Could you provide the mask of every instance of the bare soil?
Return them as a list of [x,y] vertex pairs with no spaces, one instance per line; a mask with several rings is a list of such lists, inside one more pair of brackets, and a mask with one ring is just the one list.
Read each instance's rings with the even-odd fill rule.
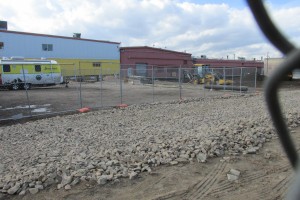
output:
[[[203,88],[203,85],[196,85],[188,83],[182,83],[181,89],[178,82],[158,81],[153,85],[152,84],[130,83],[123,83],[120,86],[120,81],[116,79],[117,80],[107,80],[102,82],[96,82],[92,83],[88,82],[70,82],[68,89],[63,85],[48,87],[37,87],[27,91],[23,90],[14,91],[4,90],[0,90],[0,120],[11,119],[19,119],[31,116],[48,115],[52,113],[60,113],[74,111],[83,107],[98,108],[103,108],[116,106],[120,104],[129,104],[127,105],[160,102],[175,101],[181,99],[198,98],[202,97],[222,95],[224,93],[239,93],[239,91],[211,91]],[[252,81],[252,86],[248,91],[254,92],[254,82]]]
[[[133,180],[123,179],[117,183],[112,183],[102,186],[92,183],[82,182],[78,185],[74,187],[70,191],[58,190],[53,186],[34,195],[28,194],[24,196],[3,196],[0,199],[44,200],[55,199],[85,199],[90,200],[109,199],[113,200],[138,199],[151,199],[155,200],[172,199],[176,200],[187,199],[204,199],[211,200],[220,199],[237,200],[246,198],[250,200],[263,199],[284,199],[293,180],[294,173],[282,149],[278,139],[275,138],[264,146],[257,154],[236,156],[231,156],[229,162],[222,162],[219,158],[209,159],[207,163],[196,163],[182,164],[175,166],[165,166],[156,168],[150,173],[143,173],[137,178]],[[236,182],[231,182],[227,180],[227,174],[230,169],[236,169],[241,172],[240,179]],[[300,127],[292,131],[292,135],[295,143],[300,147]]]

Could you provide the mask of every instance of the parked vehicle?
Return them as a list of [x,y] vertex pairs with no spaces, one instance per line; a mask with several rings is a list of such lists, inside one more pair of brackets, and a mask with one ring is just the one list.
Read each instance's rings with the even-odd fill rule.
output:
[[212,70],[209,66],[200,64],[195,64],[194,66],[193,73],[191,73],[186,70],[183,71],[184,78],[185,82],[191,82],[196,84],[200,84],[219,85],[231,85],[233,84],[232,80],[228,79],[227,79],[221,74],[217,72]]
[[24,89],[29,89],[33,86],[49,86],[63,83],[63,78],[61,74],[61,69],[59,65],[56,61],[52,60],[38,59],[40,60],[26,60],[23,58],[15,58],[7,59],[8,58],[0,60],[0,87],[9,89],[13,90]]

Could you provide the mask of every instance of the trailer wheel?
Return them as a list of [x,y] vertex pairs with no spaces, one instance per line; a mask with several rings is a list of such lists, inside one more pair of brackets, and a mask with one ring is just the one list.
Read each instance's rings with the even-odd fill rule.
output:
[[12,90],[18,90],[20,87],[18,83],[14,83],[12,86]]
[[31,88],[31,84],[30,83],[26,83],[23,85],[23,89],[28,90],[32,89]]

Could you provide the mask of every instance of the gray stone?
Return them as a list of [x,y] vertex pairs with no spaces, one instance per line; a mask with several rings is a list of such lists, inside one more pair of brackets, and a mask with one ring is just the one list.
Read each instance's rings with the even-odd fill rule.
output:
[[189,159],[189,155],[185,154],[181,154],[180,157],[180,158]]
[[129,179],[135,179],[138,175],[138,173],[137,173],[133,171],[133,173],[132,171],[129,175]]
[[26,190],[22,190],[19,194],[19,196],[22,196],[26,194]]
[[108,179],[108,176],[106,175],[101,175],[97,181],[97,182],[99,185],[103,185],[107,183]]
[[1,163],[0,164],[0,174],[4,172],[5,168],[5,165]]
[[248,154],[256,154],[256,150],[257,152],[256,148],[250,147],[252,148],[247,149],[246,152]]
[[112,166],[113,165],[113,161],[107,161],[106,164],[108,166]]
[[171,160],[170,165],[177,165],[179,163],[176,161],[172,161]]
[[36,185],[42,185],[42,181],[36,181]]
[[71,174],[74,176],[80,177],[83,176],[87,174],[87,170],[85,169],[79,169]]
[[62,184],[58,184],[57,187],[58,190],[64,187],[63,186]]
[[67,190],[71,190],[71,186],[68,184],[66,185],[65,185],[64,189]]
[[29,187],[32,188],[36,187],[35,186],[35,184],[36,183],[33,182],[29,183]]
[[141,171],[144,172],[144,171],[151,172],[152,171],[150,167],[148,166],[144,166],[146,167],[143,167]]
[[200,161],[202,163],[206,162],[207,158],[207,154],[201,153],[200,152],[197,156],[197,160],[200,164]]
[[80,182],[80,178],[78,177],[76,177],[71,183],[70,185],[72,186],[76,185]]
[[14,194],[20,189],[21,185],[20,183],[16,183],[15,186],[14,186],[7,190],[7,193],[10,194]]
[[188,159],[180,157],[181,158],[176,158],[178,159],[174,160],[180,163],[188,163],[189,162]]
[[62,187],[66,185],[71,183],[73,178],[72,176],[63,175],[62,178],[62,180],[60,184],[62,185]]
[[235,175],[231,174],[227,174],[227,177],[229,181],[237,181],[239,177]]
[[7,193],[7,190],[1,189],[0,191],[0,195],[2,193]]
[[35,185],[35,189],[36,188],[40,190],[43,190],[44,189],[43,185]]
[[35,194],[39,192],[39,189],[35,188],[29,188],[29,192],[32,194]]
[[236,176],[240,176],[240,174],[241,172],[235,169],[231,169],[229,173]]
[[12,187],[8,184],[4,185],[2,189],[5,190],[7,190],[11,188]]

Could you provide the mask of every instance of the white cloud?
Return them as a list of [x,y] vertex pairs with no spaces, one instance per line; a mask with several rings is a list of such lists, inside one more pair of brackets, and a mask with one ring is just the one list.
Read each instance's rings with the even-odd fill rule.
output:
[[[8,21],[8,25],[10,30],[71,36],[73,32],[82,32],[82,37],[87,38],[122,42],[122,46],[141,46],[148,45],[180,51],[186,51],[196,56],[205,54],[209,57],[223,57],[244,56],[250,59],[254,57],[258,59],[268,53],[275,56],[280,56],[279,52],[269,45],[264,37],[260,32],[251,15],[248,8],[234,8],[225,3],[219,4],[205,3],[207,4],[198,4],[190,1],[178,0],[125,0],[121,1],[117,0],[89,0],[85,1],[79,0],[25,0],[21,1],[17,0],[1,0],[0,5],[0,19]],[[300,6],[295,5],[291,6],[285,5],[281,7],[275,6],[268,2],[268,7],[271,12],[274,19],[291,40],[296,43],[300,41],[300,21],[296,20],[300,14]]]

